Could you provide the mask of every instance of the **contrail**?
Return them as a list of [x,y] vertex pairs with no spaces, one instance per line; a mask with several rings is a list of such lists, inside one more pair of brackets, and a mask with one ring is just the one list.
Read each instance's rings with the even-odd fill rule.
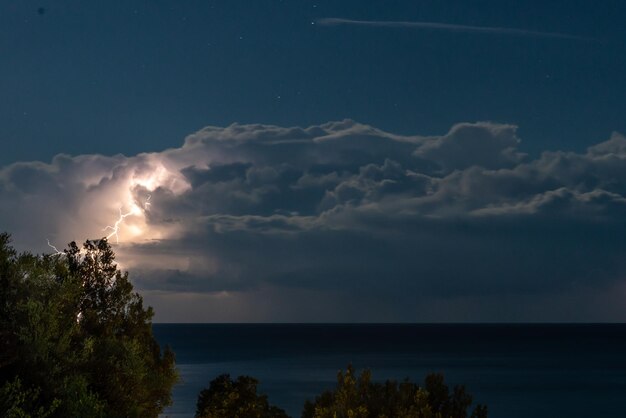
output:
[[454,32],[472,33],[493,34],[532,37],[564,39],[584,41],[592,40],[589,38],[560,33],[536,31],[521,29],[501,27],[493,27],[462,25],[434,22],[412,21],[374,21],[356,20],[340,18],[324,18],[316,20],[316,23],[327,26],[342,25],[349,25],[373,27],[396,28],[402,28],[445,31]]

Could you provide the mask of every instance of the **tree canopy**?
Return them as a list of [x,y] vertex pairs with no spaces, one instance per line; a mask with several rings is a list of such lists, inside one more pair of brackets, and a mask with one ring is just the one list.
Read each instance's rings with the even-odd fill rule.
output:
[[239,376],[234,382],[228,374],[223,374],[211,381],[209,387],[199,393],[195,418],[289,418],[285,411],[269,404],[266,396],[257,394],[258,380],[248,376]]
[[[370,370],[364,370],[358,377],[353,367],[349,365],[345,372],[339,370],[336,389],[326,391],[316,397],[314,401],[305,401],[301,418],[469,418],[487,418],[487,406],[478,405],[469,413],[472,403],[472,396],[467,393],[464,386],[455,386],[451,392],[445,383],[443,374],[428,374],[422,387],[408,380],[400,382],[388,380],[383,383],[374,383]],[[228,374],[223,374],[211,381],[209,387],[200,392],[197,403],[196,418],[289,418],[285,411],[268,403],[267,396],[258,394],[257,390],[258,380],[248,376],[240,376],[233,381]]]
[[106,239],[85,242],[81,250],[74,242],[61,254],[38,256],[28,253],[18,254],[10,244],[10,235],[2,233],[0,239],[0,417],[156,417],[171,401],[171,389],[177,379],[174,354],[168,347],[162,350],[152,334],[153,309],[144,307],[142,297],[134,291],[127,273],[120,271],[114,262],[115,256]]
[[[351,365],[345,372],[339,371],[337,378],[337,385],[335,389],[327,391],[316,397],[314,402],[309,401],[305,403],[302,418],[468,418],[468,410],[472,403],[472,396],[467,393],[464,386],[455,386],[451,394],[442,374],[429,374],[425,379],[423,388],[407,379],[399,383],[390,379],[382,383],[376,383],[371,380],[372,376],[370,370],[364,370],[358,377]],[[487,407],[478,404],[471,413],[471,418],[487,418]]]

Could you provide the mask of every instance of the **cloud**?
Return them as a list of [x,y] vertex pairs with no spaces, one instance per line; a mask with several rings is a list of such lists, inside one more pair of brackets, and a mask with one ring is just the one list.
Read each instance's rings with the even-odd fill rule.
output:
[[525,155],[517,150],[519,140],[516,136],[516,126],[510,125],[496,125],[488,123],[477,123],[475,124],[460,124],[453,126],[449,133],[443,136],[430,138],[417,148],[413,155],[438,163],[445,170],[449,171],[465,169],[475,165],[490,169],[509,167],[515,166],[524,159]]
[[331,17],[319,19],[315,23],[328,26],[346,25],[370,27],[393,28],[403,28],[421,30],[432,30],[453,32],[468,33],[503,35],[531,37],[562,39],[583,41],[591,39],[573,35],[551,32],[536,31],[523,29],[499,27],[474,26],[434,22],[412,21],[373,21],[348,19]]
[[[159,320],[341,320],[386,321],[446,320],[625,320],[626,312],[614,294],[624,292],[626,213],[626,138],[616,132],[608,141],[590,147],[586,152],[547,151],[533,159],[521,151],[516,126],[489,122],[459,123],[441,136],[397,135],[346,119],[306,128],[234,124],[227,127],[207,127],[187,137],[181,147],[133,156],[59,155],[50,162],[18,162],[0,169],[0,227],[13,233],[17,246],[47,252],[46,238],[59,247],[67,241],[102,237],[121,211],[139,208],[121,224],[117,259],[156,308]],[[186,312],[185,303],[194,305]]]

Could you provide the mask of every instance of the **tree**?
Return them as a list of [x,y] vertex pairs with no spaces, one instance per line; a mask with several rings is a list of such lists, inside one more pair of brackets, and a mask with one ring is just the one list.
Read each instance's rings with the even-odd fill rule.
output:
[[228,374],[223,374],[211,381],[209,387],[199,393],[195,418],[288,418],[285,411],[268,403],[267,396],[257,394],[258,381],[248,376],[239,376],[234,382]]
[[114,253],[106,240],[86,241],[82,250],[73,242],[62,255],[35,256],[29,253],[18,254],[11,246],[9,234],[0,234],[0,390],[0,416],[33,417],[156,417],[171,401],[171,389],[177,379],[174,355],[167,347],[162,351],[152,334],[151,320],[153,313],[152,308],[144,308],[141,296],[134,291],[127,274],[120,271],[114,262]]
[[[400,383],[388,380],[384,383],[375,383],[371,381],[371,371],[365,370],[357,377],[352,366],[349,366],[344,374],[341,370],[338,374],[336,390],[327,391],[318,396],[314,402],[307,401],[304,407],[302,418],[467,418],[467,411],[472,403],[472,398],[465,390],[464,386],[456,386],[451,395],[444,381],[442,374],[431,374],[426,377],[424,388],[407,380]],[[487,407],[478,405],[471,414],[471,418],[487,418]]]

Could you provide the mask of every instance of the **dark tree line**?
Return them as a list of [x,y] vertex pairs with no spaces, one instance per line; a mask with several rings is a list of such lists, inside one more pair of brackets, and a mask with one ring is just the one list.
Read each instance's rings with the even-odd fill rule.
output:
[[[456,386],[450,391],[441,374],[428,374],[422,387],[407,380],[400,382],[389,380],[383,383],[372,382],[370,370],[365,370],[358,377],[350,365],[345,372],[338,372],[336,389],[322,392],[314,401],[306,401],[301,418],[487,418],[487,408],[481,404],[471,409],[472,396],[467,393],[464,386]],[[209,387],[203,390],[198,397],[196,418],[287,418],[285,411],[269,404],[266,396],[257,394],[258,381],[248,376],[241,376],[233,381],[229,375],[221,375],[210,383]]]
[[144,307],[141,296],[134,291],[127,274],[120,271],[114,262],[114,254],[106,240],[87,241],[81,250],[72,242],[62,255],[35,256],[29,253],[18,254],[11,246],[9,234],[0,234],[0,417],[156,417],[171,401],[171,389],[177,379],[174,355],[169,349],[161,350],[152,333],[152,309]]

